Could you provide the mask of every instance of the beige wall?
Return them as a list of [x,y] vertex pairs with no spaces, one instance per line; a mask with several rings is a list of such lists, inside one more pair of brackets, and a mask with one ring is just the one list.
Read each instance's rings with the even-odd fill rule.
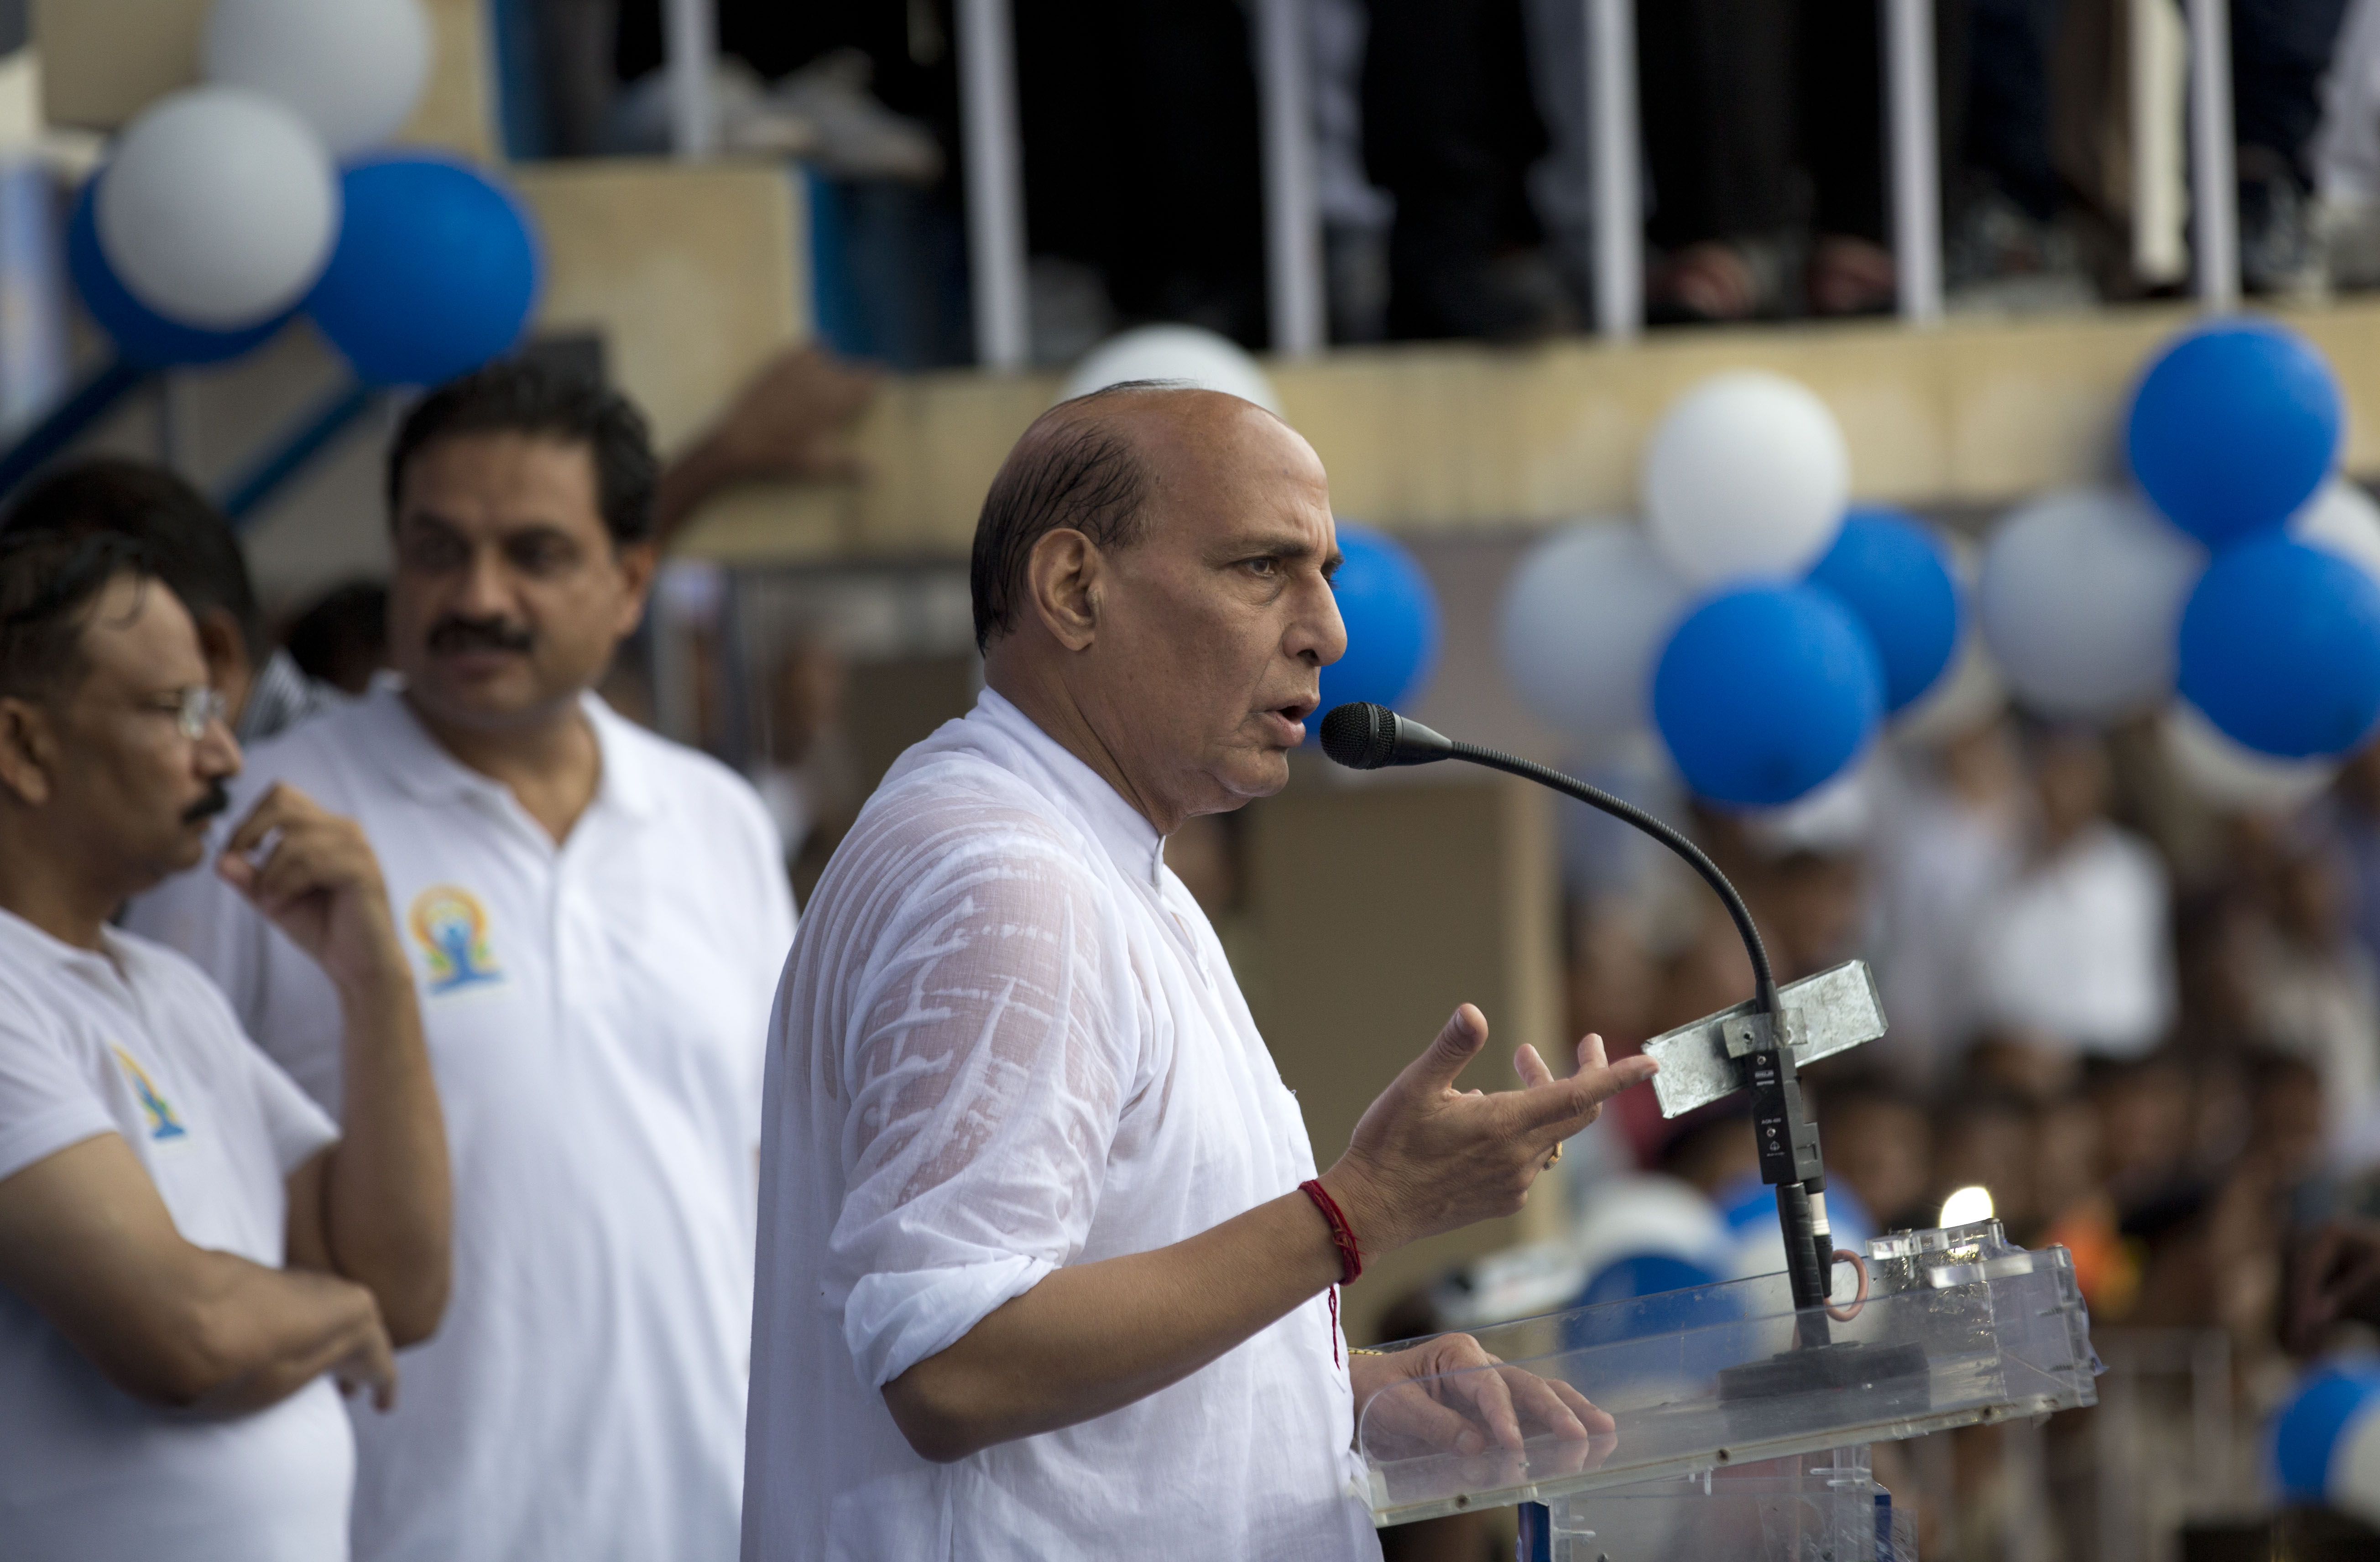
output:
[[[1956,321],[1923,333],[1884,323],[1663,333],[1627,347],[1573,339],[1522,350],[1457,343],[1342,350],[1309,362],[1269,364],[1287,415],[1324,457],[1339,513],[1411,534],[1548,524],[1579,515],[1633,509],[1640,449],[1654,421],[1676,394],[1708,373],[1735,367],[1768,367],[1809,383],[1843,424],[1859,496],[1921,504],[1997,504],[2047,487],[2094,480],[2116,470],[2113,435],[2131,381],[2156,343],[2194,318],[2180,306],[2135,306],[2070,317]],[[892,384],[857,433],[875,476],[845,490],[750,494],[686,539],[689,551],[743,559],[814,557],[824,551],[962,553],[988,481],[1014,437],[1057,394],[1057,374],[918,376]],[[2332,359],[2349,403],[2348,467],[2361,474],[2380,471],[2380,303],[2360,302],[2288,314]]]
[[[32,0],[33,35],[40,49],[46,114],[55,125],[113,131],[158,97],[199,79],[198,42],[210,0]],[[431,18],[436,42],[431,77],[410,122],[397,135],[402,142],[445,146],[482,159],[495,155],[489,35],[483,0],[422,0]]]
[[512,175],[534,212],[547,250],[548,271],[537,327],[544,333],[591,330],[604,338],[609,373],[648,413],[659,447],[668,452],[695,434],[775,352],[807,333],[809,286],[801,209],[785,169],[775,163],[722,162],[690,165],[655,160],[584,160],[517,165]]

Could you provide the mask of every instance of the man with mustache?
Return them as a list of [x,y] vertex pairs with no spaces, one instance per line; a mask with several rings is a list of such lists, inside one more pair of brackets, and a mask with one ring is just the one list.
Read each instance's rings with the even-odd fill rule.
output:
[[898,760],[825,871],[787,970],[770,1038],[744,1546],[747,1562],[883,1557],[1378,1558],[1354,1423],[1467,1454],[1548,1432],[1583,1451],[1614,1424],[1570,1388],[1513,1371],[1475,1373],[1454,1404],[1384,1389],[1489,1359],[1463,1336],[1390,1354],[1347,1352],[1335,1294],[1370,1255],[1520,1206],[1535,1177],[1612,1094],[1655,1072],[1646,1058],[1607,1066],[1598,1037],[1578,1043],[1576,1074],[1558,1081],[1531,1046],[1513,1056],[1524,1089],[1485,1096],[1452,1085],[1488,1034],[1468,1003],[1365,1114],[1345,1154],[1323,1174],[1206,916],[1162,860],[1165,837],[1184,820],[1280,790],[1318,700],[1318,673],[1347,644],[1328,577],[1339,563],[1325,475],[1311,447],[1275,416],[1227,394],[1143,383],[1062,403],[1027,430],[993,481],[976,530],[971,587],[987,686],[977,706]]
[[[359,820],[388,866],[389,906],[406,935],[454,1147],[456,1208],[455,1298],[438,1337],[406,1355],[407,1397],[390,1417],[358,1421],[355,1554],[365,1562],[628,1562],[730,1556],[738,1520],[760,1064],[765,1017],[794,917],[770,819],[747,784],[722,766],[623,720],[590,692],[641,613],[657,561],[650,536],[655,466],[641,417],[619,395],[549,367],[506,363],[435,390],[407,415],[387,460],[393,555],[387,639],[398,679],[258,750],[248,782],[287,780]],[[318,1100],[339,1088],[332,997],[279,935],[194,875],[201,903],[160,915],[225,988],[257,1040]]]
[[164,1555],[212,1562],[322,1562],[345,1556],[354,1447],[334,1380],[388,1408],[396,1386],[392,1350],[431,1333],[447,1292],[449,1203],[444,1143],[411,984],[373,856],[359,829],[285,787],[267,790],[213,865],[227,895],[273,923],[334,996],[334,1043],[346,1084],[335,1122],[247,1040],[221,996],[186,959],[106,924],[125,897],[196,864],[240,759],[189,612],[122,538],[34,535],[0,539],[0,1553],[32,1562],[131,1562]]

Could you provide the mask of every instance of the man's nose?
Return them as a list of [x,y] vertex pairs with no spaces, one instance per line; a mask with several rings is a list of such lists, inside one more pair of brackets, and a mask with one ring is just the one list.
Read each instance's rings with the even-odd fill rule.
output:
[[1327,581],[1318,578],[1306,588],[1284,646],[1291,657],[1303,660],[1311,654],[1317,666],[1333,664],[1346,653],[1348,641],[1344,622],[1338,608],[1336,595]]
[[517,619],[512,576],[497,546],[475,547],[457,587],[456,599],[450,604],[450,611],[472,619]]
[[194,746],[194,763],[199,776],[209,781],[227,779],[239,773],[245,761],[242,751],[225,719],[218,716],[210,721]]

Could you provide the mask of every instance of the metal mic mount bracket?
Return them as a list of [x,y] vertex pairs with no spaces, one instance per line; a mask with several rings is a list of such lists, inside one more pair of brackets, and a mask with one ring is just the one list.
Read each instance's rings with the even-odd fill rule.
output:
[[1875,978],[1866,963],[1853,960],[1782,987],[1784,1036],[1771,1040],[1768,1018],[1748,1000],[1648,1040],[1643,1050],[1661,1065],[1652,1084],[1663,1117],[1672,1119],[1755,1085],[1750,1060],[1762,1051],[1774,1051],[1791,1059],[1792,1072],[1882,1036],[1887,1027]]

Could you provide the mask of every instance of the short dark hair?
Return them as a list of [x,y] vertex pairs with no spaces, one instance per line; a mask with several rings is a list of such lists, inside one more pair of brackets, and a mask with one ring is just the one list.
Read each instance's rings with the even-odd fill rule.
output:
[[416,453],[441,439],[476,434],[516,433],[588,446],[594,464],[601,516],[615,546],[642,541],[651,536],[653,497],[660,472],[646,420],[631,401],[590,376],[535,359],[496,362],[434,389],[408,412],[388,454],[384,483],[393,518],[406,466]]
[[227,521],[196,488],[167,467],[128,458],[108,456],[79,461],[42,478],[21,494],[0,523],[0,537],[42,532],[74,538],[110,532],[137,541],[146,567],[171,588],[195,617],[218,610],[233,618],[251,664],[261,667],[271,652],[271,643],[237,539]]
[[109,583],[127,573],[145,581],[154,575],[141,542],[114,531],[67,532],[29,529],[0,534],[0,696],[53,700],[71,692],[88,670],[81,641],[90,611]]
[[1073,399],[1045,413],[1020,439],[991,484],[978,521],[971,551],[970,584],[978,650],[1014,628],[1032,548],[1049,531],[1063,528],[1080,531],[1102,550],[1131,547],[1144,537],[1149,474],[1145,457],[1113,420],[1098,416],[1092,404],[1121,396],[1179,388],[1169,381],[1127,381]]

